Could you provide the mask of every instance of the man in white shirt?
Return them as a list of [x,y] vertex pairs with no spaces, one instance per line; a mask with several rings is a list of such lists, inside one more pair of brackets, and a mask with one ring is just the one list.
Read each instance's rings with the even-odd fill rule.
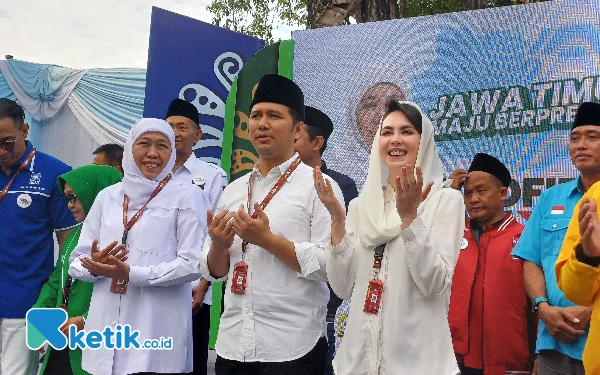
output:
[[[215,210],[224,188],[227,184],[227,175],[224,170],[213,164],[202,161],[194,155],[193,148],[202,136],[202,131],[199,125],[199,113],[194,105],[182,99],[174,99],[170,104],[165,117],[175,133],[176,161],[173,170],[175,177],[198,186],[200,191],[205,193],[211,205],[211,210]],[[194,365],[193,375],[207,375],[208,346],[210,322],[210,307],[212,303],[212,288],[207,280],[203,277],[197,282],[193,282],[193,301],[192,305],[193,313]]]
[[[222,316],[216,347],[217,354],[216,375],[244,374],[277,375],[324,375],[327,353],[325,317],[329,294],[325,264],[325,243],[329,242],[331,218],[317,196],[313,184],[313,169],[302,163],[294,150],[294,142],[303,131],[304,99],[301,89],[290,80],[270,73],[260,80],[252,101],[249,122],[249,137],[260,158],[251,173],[234,181],[226,188],[216,211],[209,230],[210,238],[205,241],[201,265],[203,275],[211,281],[229,280],[225,298],[225,309]],[[340,202],[344,203],[341,191],[336,183],[329,179]]]

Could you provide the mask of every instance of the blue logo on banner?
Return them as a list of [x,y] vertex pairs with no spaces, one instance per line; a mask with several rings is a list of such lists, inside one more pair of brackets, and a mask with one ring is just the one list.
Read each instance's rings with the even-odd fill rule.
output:
[[150,36],[149,55],[146,82],[144,117],[164,118],[171,99],[180,98],[188,101],[196,106],[200,115],[201,128],[203,132],[202,140],[196,145],[196,155],[206,161],[220,165],[221,150],[223,131],[223,122],[225,114],[225,102],[233,81],[245,62],[264,46],[264,41],[199,21],[191,18],[153,7]]

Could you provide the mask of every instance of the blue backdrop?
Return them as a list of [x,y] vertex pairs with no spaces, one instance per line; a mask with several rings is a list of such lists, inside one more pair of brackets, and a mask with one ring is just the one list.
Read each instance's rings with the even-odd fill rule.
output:
[[198,108],[203,137],[197,146],[196,155],[209,162],[219,162],[221,154],[221,145],[226,98],[234,78],[246,61],[265,45],[264,41],[214,26],[203,22],[154,7],[152,12],[144,110],[144,117],[152,117],[163,118],[171,100],[177,97],[190,101]]

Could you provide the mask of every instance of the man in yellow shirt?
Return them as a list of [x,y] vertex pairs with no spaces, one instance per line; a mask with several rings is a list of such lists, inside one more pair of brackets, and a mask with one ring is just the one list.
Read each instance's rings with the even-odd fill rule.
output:
[[[581,306],[593,306],[592,315],[589,334],[583,354],[583,362],[586,375],[600,375],[600,250],[600,220],[598,216],[597,202],[600,198],[600,182],[596,182],[586,193],[576,207],[565,237],[555,268],[556,277],[558,286],[569,300]],[[584,123],[588,125],[600,125],[600,103],[583,103],[589,107]],[[580,157],[598,158],[600,155],[583,155]],[[596,142],[600,142],[600,130],[595,130],[598,134]]]

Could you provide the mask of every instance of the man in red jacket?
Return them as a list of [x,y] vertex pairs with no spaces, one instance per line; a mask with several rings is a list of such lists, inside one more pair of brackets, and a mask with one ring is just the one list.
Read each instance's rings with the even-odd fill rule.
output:
[[508,372],[530,374],[530,352],[528,328],[529,313],[527,296],[524,288],[522,262],[511,257],[511,251],[516,244],[524,227],[518,223],[512,213],[504,211],[504,204],[511,181],[511,176],[505,165],[490,155],[479,153],[474,158],[467,172],[459,168],[451,174],[452,182],[450,186],[458,190],[464,185],[464,201],[470,219],[467,220],[459,257],[454,274],[451,293],[449,320],[455,353],[462,375],[503,375]]

